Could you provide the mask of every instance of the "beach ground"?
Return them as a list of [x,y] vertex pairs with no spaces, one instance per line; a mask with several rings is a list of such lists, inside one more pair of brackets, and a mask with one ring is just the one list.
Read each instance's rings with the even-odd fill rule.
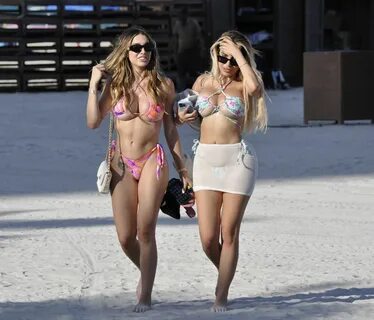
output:
[[[132,313],[139,273],[121,251],[114,228],[109,196],[96,193],[96,168],[105,154],[107,122],[95,131],[86,128],[85,121],[86,92],[1,94],[0,123],[0,320],[7,320],[60,320],[168,319],[309,320],[313,319],[360,320],[374,319],[374,126],[365,121],[337,125],[303,124],[303,88],[296,88],[285,91],[270,91],[269,115],[270,125],[266,134],[259,133],[249,137],[259,158],[259,176],[255,190],[246,210],[240,236],[240,256],[236,274],[231,287],[229,311],[222,316],[208,311],[212,304],[217,273],[202,251],[198,234],[197,220],[188,218],[182,211],[182,220],[175,220],[160,212],[157,228],[158,264],[153,297],[153,309],[143,314]],[[185,125],[179,131],[185,150],[189,151],[197,133]]]

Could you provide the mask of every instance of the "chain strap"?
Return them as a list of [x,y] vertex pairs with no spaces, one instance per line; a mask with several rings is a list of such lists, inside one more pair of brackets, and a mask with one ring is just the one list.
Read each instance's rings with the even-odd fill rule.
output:
[[112,112],[110,112],[110,121],[109,125],[108,142],[108,149],[106,155],[107,167],[108,171],[110,170],[110,166],[112,155],[112,139],[113,133],[114,121]]

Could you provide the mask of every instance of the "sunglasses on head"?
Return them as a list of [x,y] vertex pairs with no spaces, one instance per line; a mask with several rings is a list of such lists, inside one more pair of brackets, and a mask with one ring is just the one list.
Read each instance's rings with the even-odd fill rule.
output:
[[146,52],[150,52],[154,50],[154,45],[152,43],[148,42],[143,45],[139,44],[134,44],[129,47],[129,50],[135,52],[135,53],[139,53],[142,51],[143,47]]
[[230,60],[230,66],[235,67],[239,66],[238,65],[236,61],[233,57],[229,59],[229,58],[219,55],[218,54],[218,58],[217,56],[219,62],[223,64],[226,64],[228,60],[229,62]]

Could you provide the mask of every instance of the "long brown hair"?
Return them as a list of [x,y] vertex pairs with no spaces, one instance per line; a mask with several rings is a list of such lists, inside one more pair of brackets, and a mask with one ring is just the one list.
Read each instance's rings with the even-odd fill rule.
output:
[[136,26],[132,26],[124,31],[117,39],[116,43],[112,51],[105,60],[104,65],[107,72],[110,73],[112,78],[110,90],[112,99],[114,106],[123,96],[129,105],[134,99],[134,93],[132,89],[135,79],[135,75],[130,61],[128,56],[129,52],[129,48],[133,40],[137,35],[141,34],[147,37],[148,41],[153,44],[155,49],[151,53],[150,60],[146,68],[146,78],[148,78],[148,82],[146,90],[152,101],[156,103],[165,104],[167,96],[167,90],[166,79],[161,70],[159,64],[159,57],[155,41],[151,37],[142,27]]
[[[217,57],[219,53],[220,43],[225,38],[230,38],[240,49],[244,57],[256,76],[259,85],[260,95],[259,97],[252,96],[247,85],[243,81],[243,95],[246,109],[244,123],[244,130],[266,130],[267,124],[267,113],[265,101],[265,90],[261,74],[257,69],[255,59],[255,55],[259,55],[259,52],[253,48],[246,36],[236,30],[232,30],[223,33],[217,41],[210,47],[210,52],[212,64],[210,73],[214,78],[219,79],[220,74],[219,70]],[[238,75],[239,80],[243,80],[242,74],[239,68]]]

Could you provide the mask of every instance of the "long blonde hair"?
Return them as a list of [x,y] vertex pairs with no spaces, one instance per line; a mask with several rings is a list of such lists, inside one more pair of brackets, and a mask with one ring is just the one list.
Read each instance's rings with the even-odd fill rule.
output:
[[129,106],[133,100],[135,96],[132,89],[135,79],[135,75],[130,61],[128,56],[129,52],[129,48],[133,40],[137,35],[141,34],[147,37],[148,41],[153,44],[155,49],[151,53],[151,57],[146,69],[146,74],[145,76],[148,80],[146,91],[152,101],[156,103],[165,104],[168,95],[167,88],[166,78],[160,70],[158,53],[155,41],[151,37],[142,27],[134,26],[125,30],[118,38],[114,47],[113,51],[109,54],[104,63],[105,68],[112,78],[110,90],[112,99],[114,106],[123,96],[127,102]]
[[[230,38],[240,49],[244,57],[256,76],[259,86],[258,90],[260,91],[259,97],[252,96],[247,84],[243,81],[243,95],[246,109],[245,114],[243,130],[252,131],[260,130],[265,131],[267,127],[267,111],[265,101],[265,89],[261,74],[257,69],[255,61],[255,55],[259,55],[258,51],[254,49],[248,39],[241,33],[235,30],[231,30],[223,33],[219,39],[211,46],[210,51],[212,65],[209,73],[216,79],[219,79],[220,75],[218,64],[218,55],[221,41],[225,38]],[[239,68],[238,73],[238,79],[242,81],[243,77]]]

